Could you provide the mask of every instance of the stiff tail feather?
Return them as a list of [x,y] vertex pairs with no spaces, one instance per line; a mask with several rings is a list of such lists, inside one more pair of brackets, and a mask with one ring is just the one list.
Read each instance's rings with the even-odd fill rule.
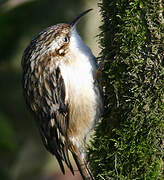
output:
[[91,171],[89,167],[89,165],[86,160],[82,155],[84,152],[82,153],[80,152],[76,145],[73,145],[73,151],[71,151],[74,159],[78,168],[79,171],[83,179],[84,180],[95,180]]
[[75,161],[79,171],[83,179],[84,180],[95,180],[90,169],[89,168],[86,161],[85,163],[83,159],[83,161],[75,154],[73,154],[73,157]]

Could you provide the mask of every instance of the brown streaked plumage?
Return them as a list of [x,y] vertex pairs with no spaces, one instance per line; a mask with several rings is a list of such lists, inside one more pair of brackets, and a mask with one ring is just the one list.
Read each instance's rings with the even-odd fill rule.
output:
[[62,172],[65,173],[63,162],[64,161],[74,175],[74,171],[68,154],[69,150],[72,154],[83,179],[84,180],[92,180],[94,179],[86,161],[85,139],[88,133],[95,125],[100,116],[102,109],[102,102],[97,80],[97,65],[95,61],[95,58],[89,48],[84,43],[76,31],[75,25],[81,17],[91,10],[87,10],[79,16],[70,24],[59,24],[49,27],[41,32],[39,35],[34,38],[25,50],[22,58],[23,78],[23,90],[26,102],[29,107],[34,114],[35,115],[43,143],[48,151],[55,155],[59,163]]

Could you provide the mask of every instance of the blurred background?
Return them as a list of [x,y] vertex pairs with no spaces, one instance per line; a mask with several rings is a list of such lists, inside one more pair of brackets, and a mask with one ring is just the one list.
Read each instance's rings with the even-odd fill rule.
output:
[[34,120],[26,108],[22,94],[21,81],[21,58],[24,50],[33,37],[46,27],[63,22],[69,23],[78,15],[83,11],[92,7],[94,10],[85,16],[80,22],[77,28],[84,41],[92,50],[96,57],[100,50],[98,46],[98,38],[96,37],[99,33],[100,18],[99,9],[97,5],[98,1],[92,0],[22,0],[0,0],[0,180],[66,180],[76,180],[81,179],[78,174],[74,177],[68,172],[67,176],[62,176],[55,158],[48,153],[43,146]]

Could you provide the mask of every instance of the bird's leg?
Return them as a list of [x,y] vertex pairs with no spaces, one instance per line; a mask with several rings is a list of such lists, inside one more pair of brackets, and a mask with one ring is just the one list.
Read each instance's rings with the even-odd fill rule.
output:
[[101,62],[98,67],[94,74],[94,78],[93,76],[95,82],[96,81],[97,81],[101,75],[102,70],[104,66],[107,61],[106,62],[105,60]]

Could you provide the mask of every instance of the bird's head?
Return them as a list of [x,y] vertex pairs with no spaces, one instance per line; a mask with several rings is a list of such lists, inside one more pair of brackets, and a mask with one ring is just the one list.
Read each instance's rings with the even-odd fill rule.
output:
[[[64,54],[69,54],[69,52],[75,52],[75,54],[79,54],[79,49],[83,52],[90,52],[90,50],[81,39],[79,35],[76,31],[76,25],[82,17],[90,11],[93,9],[90,9],[85,11],[78,16],[69,24],[64,23],[55,25],[47,28],[39,33],[31,42],[28,46],[24,52],[22,60],[22,66],[29,63],[29,62],[36,61],[40,62],[47,61],[45,62],[50,61],[51,57],[56,57],[59,61],[66,55]],[[69,61],[68,59],[69,55],[67,58],[68,62]]]
[[90,9],[85,11],[78,16],[69,24],[64,24],[66,23],[60,24],[58,24],[48,28],[40,33],[39,41],[40,39],[41,43],[43,39],[44,43],[44,44],[51,53],[55,56],[64,56],[68,51],[70,47],[74,48],[74,43],[78,44],[77,41],[81,41],[81,39],[77,32],[76,31],[76,25],[82,17],[92,10],[93,9]]

